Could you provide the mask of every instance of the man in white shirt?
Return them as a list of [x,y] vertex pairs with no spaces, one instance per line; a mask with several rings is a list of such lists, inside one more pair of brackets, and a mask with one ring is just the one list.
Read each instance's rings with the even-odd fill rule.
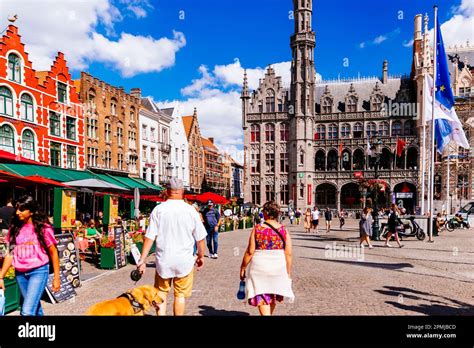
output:
[[[166,298],[173,282],[174,294],[174,315],[184,315],[185,305],[185,299],[191,296],[193,281],[194,264],[199,271],[202,267],[204,262],[205,239],[207,235],[206,230],[196,209],[183,200],[184,192],[184,186],[180,179],[173,178],[168,185],[167,192],[168,197],[167,201],[157,206],[151,213],[149,226],[146,233],[141,257],[138,263],[138,270],[144,274],[146,267],[145,260],[154,241],[156,241],[156,263],[155,286],[158,289],[163,302],[157,311],[158,315],[166,315]],[[195,242],[197,245],[197,259],[193,254]]]
[[318,232],[319,218],[320,213],[317,207],[315,206],[313,210],[311,211],[312,221],[312,228],[315,229],[316,234]]

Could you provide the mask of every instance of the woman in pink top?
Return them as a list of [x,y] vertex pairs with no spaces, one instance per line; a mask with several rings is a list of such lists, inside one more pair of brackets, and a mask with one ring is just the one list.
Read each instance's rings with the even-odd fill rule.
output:
[[60,287],[58,250],[56,246],[57,242],[54,236],[54,231],[45,218],[39,214],[39,208],[38,203],[29,196],[23,196],[18,201],[15,209],[16,213],[12,219],[6,240],[9,245],[9,250],[14,251],[6,255],[0,274],[0,288],[5,289],[3,278],[12,264],[15,269],[16,277],[23,298],[23,302],[21,310],[21,315],[40,316],[44,315],[40,301],[48,280],[49,270],[49,261],[51,258],[54,271],[54,276],[52,286],[53,291],[59,291]]

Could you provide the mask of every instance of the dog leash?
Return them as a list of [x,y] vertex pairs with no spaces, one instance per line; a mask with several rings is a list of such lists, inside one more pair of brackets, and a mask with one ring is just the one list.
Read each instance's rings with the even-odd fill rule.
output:
[[128,299],[134,310],[134,312],[135,314],[141,311],[143,311],[145,310],[143,306],[144,305],[142,305],[136,301],[132,294],[128,293],[124,293],[117,297],[119,298],[123,297]]

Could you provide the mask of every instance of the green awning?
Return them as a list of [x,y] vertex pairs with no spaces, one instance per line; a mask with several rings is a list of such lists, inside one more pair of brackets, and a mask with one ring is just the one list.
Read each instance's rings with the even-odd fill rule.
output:
[[0,169],[22,176],[38,175],[45,178],[51,179],[56,181],[63,182],[87,179],[96,178],[95,174],[88,171],[81,171],[68,169],[64,169],[46,166],[40,166],[24,164],[0,164]]
[[141,184],[146,186],[151,189],[158,190],[163,190],[163,187],[154,184],[146,181],[140,178],[131,178]]
[[102,174],[96,173],[95,175],[100,179],[109,183],[114,184],[129,190],[134,188],[129,186],[122,183],[121,181],[117,180],[116,181],[116,176],[112,176],[107,174]]
[[61,182],[65,182],[89,179],[99,179],[124,188],[130,190],[137,188],[141,190],[155,190],[160,191],[164,189],[161,186],[155,185],[139,178],[124,177],[107,174],[94,173],[90,171],[86,170],[83,171],[46,166],[42,166],[23,164],[0,164],[0,169],[8,172],[22,176],[38,175],[42,177]]

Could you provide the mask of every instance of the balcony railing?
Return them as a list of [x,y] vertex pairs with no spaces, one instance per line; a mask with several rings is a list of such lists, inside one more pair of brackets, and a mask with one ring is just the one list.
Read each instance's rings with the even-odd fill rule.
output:
[[[317,172],[312,176],[316,179],[357,179],[354,175],[355,172],[359,172],[362,173],[362,178],[367,179],[375,179],[375,172],[372,168],[367,170],[343,171],[325,171]],[[392,170],[378,170],[378,178],[381,179],[414,178],[418,177],[418,170],[408,169],[396,169]]]

